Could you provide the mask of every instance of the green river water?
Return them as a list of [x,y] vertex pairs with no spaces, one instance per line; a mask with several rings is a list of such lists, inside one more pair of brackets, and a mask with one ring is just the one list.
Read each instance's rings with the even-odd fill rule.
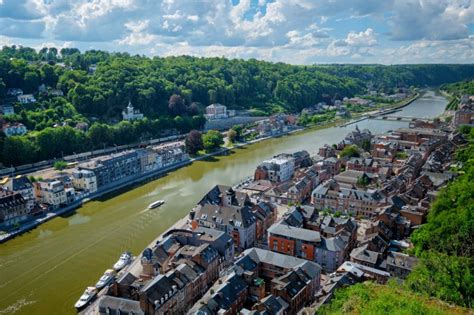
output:
[[[160,178],[142,185],[130,188],[101,200],[89,202],[69,216],[56,218],[23,235],[0,245],[0,314],[75,314],[73,305],[87,285],[93,285],[106,269],[111,267],[123,250],[129,250],[137,256],[149,243],[178,219],[186,215],[196,202],[215,184],[233,184],[246,177],[252,175],[255,167],[263,160],[281,152],[290,152],[304,149],[312,153],[326,143],[331,144],[339,141],[356,125],[351,125],[343,128],[336,127],[319,130],[308,130],[293,135],[267,140],[235,150],[228,156],[215,157],[208,161],[201,161],[167,174]],[[435,117],[443,112],[447,103],[446,99],[430,91],[396,114],[424,118]],[[406,123],[375,120],[366,120],[358,123],[359,129],[368,128],[374,133],[380,133],[407,125]],[[167,203],[158,209],[146,210],[147,205],[158,199],[165,199]]]

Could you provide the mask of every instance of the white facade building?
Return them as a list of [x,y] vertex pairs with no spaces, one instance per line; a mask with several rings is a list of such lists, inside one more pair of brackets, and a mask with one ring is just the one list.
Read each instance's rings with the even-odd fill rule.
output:
[[144,116],[143,115],[138,109],[134,109],[134,108],[129,100],[129,103],[126,109],[122,112],[123,120],[127,120],[130,121],[143,119]]
[[294,171],[294,159],[286,157],[275,157],[271,159],[265,161],[260,165],[267,169],[268,175],[269,180],[275,182],[281,182],[289,180],[292,178]]
[[45,181],[35,182],[34,184],[36,199],[37,197],[38,202],[48,204],[54,208],[58,208],[62,205],[67,203],[67,198],[65,188],[63,183],[58,180],[47,180]]
[[[206,112],[205,116],[208,120],[223,119],[227,118],[229,117],[229,113],[227,111],[227,107],[221,104],[217,103],[216,104],[212,104],[206,107]],[[233,113],[234,113],[235,116],[235,110]]]
[[35,97],[31,94],[25,94],[17,96],[17,99],[20,103],[25,104],[32,103],[36,102],[36,101]]
[[87,170],[81,169],[79,170],[75,170],[72,175],[73,179],[73,187],[78,190],[82,190],[89,193],[95,193],[97,190],[97,181],[94,172]]

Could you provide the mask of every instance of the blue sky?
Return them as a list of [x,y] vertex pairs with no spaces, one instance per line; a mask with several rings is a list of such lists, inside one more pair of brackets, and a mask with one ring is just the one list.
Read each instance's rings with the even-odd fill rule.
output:
[[335,63],[379,63],[386,64],[409,63],[474,63],[474,4],[467,0],[230,0],[0,0],[0,45],[21,45],[39,48],[46,46],[65,47],[76,47],[82,50],[101,49],[112,51],[125,51],[136,54],[167,56],[172,55],[223,56],[230,58],[253,58],[296,64]]

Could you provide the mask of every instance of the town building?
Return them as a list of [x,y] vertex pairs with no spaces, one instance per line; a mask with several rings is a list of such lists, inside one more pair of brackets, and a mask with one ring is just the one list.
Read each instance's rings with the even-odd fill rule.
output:
[[24,104],[35,103],[36,101],[35,97],[31,94],[21,94],[23,95],[18,95],[17,98],[18,102],[21,102],[19,103]]
[[79,164],[78,169],[91,171],[95,174],[97,182],[97,189],[100,190],[107,186],[115,184],[119,181],[124,181],[140,174],[141,172],[141,165],[140,160],[136,151],[124,151],[124,152],[113,154],[95,159],[84,163]]
[[189,160],[189,156],[186,152],[185,146],[183,141],[179,141],[177,142],[167,143],[159,145],[148,147],[156,153],[155,160],[155,168],[158,169],[167,167]]
[[[145,314],[185,314],[190,307],[205,294],[208,289],[218,277],[224,267],[230,264],[226,257],[231,257],[233,245],[232,239],[224,233],[203,229],[196,233],[185,230],[172,230],[165,234],[153,247],[145,249],[138,259],[134,261],[132,266],[113,283],[107,295],[122,299],[122,305],[136,308],[137,302],[141,311]],[[101,301],[102,307],[108,307],[107,303],[115,303],[115,301]]]
[[195,230],[200,227],[205,227],[222,231],[228,234],[233,238],[236,248],[242,250],[253,246],[256,240],[256,228],[257,220],[250,207],[248,206],[224,206],[206,203],[206,204],[196,206],[190,214],[191,224],[192,229]]
[[7,178],[3,186],[9,190],[18,193],[20,193],[26,202],[27,211],[31,211],[34,207],[36,203],[34,193],[33,186],[30,180],[26,176],[18,175],[18,176]]
[[375,215],[375,210],[383,201],[383,197],[377,189],[368,189],[366,190],[347,188],[342,187],[335,179],[331,179],[323,183],[313,190],[311,202],[317,209],[323,210],[328,209],[334,212],[338,211],[342,213],[358,215],[366,217],[371,217]]
[[256,219],[256,240],[262,240],[266,239],[266,232],[270,226],[271,226],[275,223],[277,216],[277,211],[275,205],[269,202],[261,201],[252,207],[252,211]]
[[23,134],[27,133],[27,128],[21,123],[5,123],[7,124],[3,124],[2,129],[3,133],[8,137],[13,136],[23,135]]
[[325,270],[332,273],[345,259],[349,251],[355,243],[357,226],[353,219],[347,218],[337,218],[330,216],[319,216],[317,212],[308,207],[292,207],[286,212],[281,220],[273,225],[268,230],[268,246],[270,250],[281,253],[314,261],[318,263]]
[[271,159],[263,161],[257,168],[254,176],[254,180],[267,179],[273,182],[283,182],[291,179],[294,173],[295,165],[295,160],[293,157],[283,156],[276,156]]
[[75,169],[72,174],[72,178],[73,186],[76,190],[86,192],[84,193],[91,194],[97,192],[97,181],[95,173],[92,171],[84,169]]
[[7,91],[7,96],[16,96],[23,95],[23,90],[18,88],[8,88]]
[[472,126],[474,126],[474,109],[472,105],[463,105],[462,107],[457,110],[456,111],[454,115],[453,124],[454,127],[457,128],[463,125]]
[[139,110],[134,108],[131,103],[131,101],[129,101],[128,105],[122,112],[123,121],[124,120],[131,121],[135,120],[139,120],[143,119],[144,116],[143,115]]
[[210,105],[206,107],[206,113],[205,115],[206,119],[210,120],[225,119],[236,115],[234,110],[227,110],[227,107],[221,104],[217,103]]
[[5,104],[0,106],[0,111],[4,116],[11,115],[15,114],[14,109],[14,107],[10,104]]
[[27,206],[27,202],[20,193],[4,189],[0,189],[0,225],[7,226],[5,227],[11,226],[27,219],[29,212]]
[[303,307],[311,305],[315,298],[315,293],[319,290],[321,275],[321,267],[313,262],[257,248],[252,248],[246,250],[229,271],[221,277],[217,283],[191,308],[189,314],[297,314]]
[[43,181],[38,181],[34,183],[34,190],[36,199],[40,203],[46,204],[53,208],[53,209],[57,209],[62,206],[66,205],[68,200],[65,189],[64,185],[61,181],[52,179],[48,179]]
[[418,258],[402,253],[392,251],[388,253],[386,261],[386,270],[394,277],[402,279],[406,278],[411,272],[418,262]]

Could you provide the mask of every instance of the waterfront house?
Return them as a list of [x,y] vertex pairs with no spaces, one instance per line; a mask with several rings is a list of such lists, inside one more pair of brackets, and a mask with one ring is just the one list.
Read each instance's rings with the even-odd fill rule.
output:
[[336,157],[336,153],[335,148],[332,147],[327,144],[326,143],[323,147],[319,148],[318,153],[318,155],[324,158],[335,157]]
[[[209,287],[219,277],[219,273],[229,262],[226,257],[230,248],[234,248],[232,240],[225,234],[210,232],[206,229],[195,232],[184,230],[172,230],[165,234],[153,247],[145,249],[138,259],[133,262],[133,266],[113,283],[107,294],[128,301],[138,301],[140,309],[146,314],[185,314],[190,307],[205,294]],[[103,307],[107,307],[107,303],[104,303]]]
[[[227,107],[221,104],[217,103],[210,105],[206,107],[206,112],[205,116],[207,120],[210,120],[225,119],[231,116],[229,114],[230,111],[227,110]],[[231,113],[235,115],[235,111],[231,111],[233,112]]]
[[138,176],[141,172],[141,166],[137,151],[131,150],[109,155],[91,160],[91,161],[79,164],[78,169],[81,170],[86,170],[94,172],[97,182],[97,189],[100,190],[108,186],[112,186]]
[[166,143],[159,145],[148,147],[156,153],[155,163],[156,165],[156,169],[158,169],[171,166],[175,164],[181,163],[190,159],[185,149],[184,142],[182,141],[176,141],[178,142]]
[[36,203],[35,197],[34,195],[33,186],[30,180],[26,176],[18,175],[18,176],[7,178],[3,184],[4,187],[11,191],[19,193],[22,195],[26,202],[27,211],[31,211],[34,207]]
[[289,180],[293,176],[295,167],[295,158],[292,156],[284,155],[280,155],[274,157],[271,159],[263,161],[257,168],[254,175],[254,180],[267,179],[273,182],[283,182]]
[[47,179],[43,181],[38,181],[34,183],[34,190],[36,199],[40,203],[46,204],[50,206],[54,209],[57,209],[67,204],[68,199],[66,195],[66,191],[64,185],[61,181],[52,179]]
[[224,206],[237,206],[242,207],[246,205],[249,206],[253,206],[248,195],[243,192],[234,190],[232,187],[224,185],[215,185],[209,192],[205,194],[203,198],[198,202],[198,205],[210,204]]
[[88,170],[84,169],[77,169],[73,171],[72,176],[73,187],[77,190],[83,191],[84,192],[88,194],[95,193],[97,190],[97,180],[95,175],[93,171]]
[[7,226],[11,226],[27,219],[30,212],[27,207],[27,202],[20,193],[0,188],[0,225]]

